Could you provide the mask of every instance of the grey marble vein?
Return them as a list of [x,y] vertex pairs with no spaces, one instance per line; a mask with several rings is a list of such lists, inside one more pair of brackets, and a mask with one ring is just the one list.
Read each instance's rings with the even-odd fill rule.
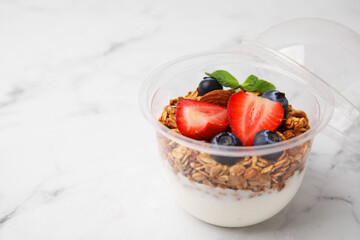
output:
[[149,32],[136,36],[120,41],[110,44],[109,48],[105,50],[102,54],[102,56],[106,56],[112,54],[128,45],[142,40],[153,34],[157,31],[158,31],[158,28],[155,28],[153,31]]
[[34,189],[22,203],[15,207],[7,214],[6,214],[2,217],[0,217],[0,228],[2,228],[5,224],[5,223],[14,218],[19,211],[24,208],[25,205],[30,201],[37,195],[40,193],[43,201],[41,202],[46,203],[48,203],[53,201],[53,200],[58,198],[66,189],[64,188],[58,188],[54,190],[50,191],[42,191],[40,192],[41,187],[51,179],[46,179],[37,185]]
[[357,224],[360,224],[360,222],[356,212],[355,213],[354,205],[353,201],[342,197],[336,196],[320,196],[316,199],[322,200],[335,201],[333,200],[343,202],[351,206],[351,209],[352,215],[354,219]]
[[0,228],[9,220],[14,216],[18,209],[18,207],[16,208],[9,213],[4,216],[1,218],[0,219]]
[[6,101],[0,102],[0,108],[3,108],[11,105],[17,102],[18,100],[24,93],[25,92],[23,88],[16,86],[14,86],[11,91],[7,94],[8,99]]
[[353,202],[347,199],[341,197],[335,196],[319,196],[318,199],[331,200],[331,201],[334,200],[341,201],[347,203],[351,205],[353,205]]
[[358,224],[360,225],[360,221],[359,218],[356,213],[354,209],[353,208],[352,213],[353,217],[357,223]]

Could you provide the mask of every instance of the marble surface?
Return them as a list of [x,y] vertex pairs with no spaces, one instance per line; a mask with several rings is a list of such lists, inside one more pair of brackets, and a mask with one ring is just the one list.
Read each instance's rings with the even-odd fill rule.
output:
[[154,131],[149,123],[143,118],[138,105],[138,91],[144,78],[158,66],[174,58],[194,52],[235,47],[244,39],[252,39],[272,25],[296,17],[321,17],[342,23],[360,33],[360,2],[356,0],[340,1],[234,1],[196,1],[192,0],[170,1],[161,0],[155,1],[90,1],[80,0],[48,1],[42,0],[22,1],[2,0],[0,4],[0,239],[11,240],[35,239],[39,240],[66,239],[247,239],[360,239],[360,156],[347,152],[334,140],[322,134],[315,140],[304,182],[292,202],[276,216],[260,224],[244,228],[220,228],[201,222],[184,212],[172,199],[162,178]]

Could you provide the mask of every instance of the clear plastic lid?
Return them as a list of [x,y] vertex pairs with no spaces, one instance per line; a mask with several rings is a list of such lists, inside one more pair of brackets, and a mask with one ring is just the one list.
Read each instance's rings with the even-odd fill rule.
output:
[[[329,104],[334,104],[335,110],[328,127],[332,135],[342,142],[343,147],[360,154],[360,63],[360,35],[343,25],[323,19],[312,19],[297,19],[282,23],[272,27],[258,36],[256,41],[270,48],[283,54],[312,72],[329,85],[334,101],[329,99]],[[321,92],[323,91],[322,86],[315,82],[308,82],[307,84]]]

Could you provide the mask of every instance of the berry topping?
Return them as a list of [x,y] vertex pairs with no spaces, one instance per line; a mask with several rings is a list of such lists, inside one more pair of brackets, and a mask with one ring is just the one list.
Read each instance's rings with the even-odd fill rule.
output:
[[226,130],[228,126],[227,109],[224,107],[213,104],[210,103],[187,99],[180,99],[177,105],[176,114],[176,123],[179,130],[183,135],[194,139],[201,140],[210,140],[216,135]]
[[227,146],[242,146],[242,144],[239,138],[235,135],[229,132],[222,132],[214,137],[211,142],[213,144]]
[[[213,144],[225,146],[242,146],[242,144],[239,138],[235,135],[229,132],[222,132],[214,137],[211,142]],[[212,158],[221,164],[226,165],[233,165],[238,162],[242,158],[233,157],[229,157],[216,155],[212,155]]]
[[281,140],[280,138],[275,132],[267,130],[260,130],[254,137],[253,145],[262,145],[276,143],[276,142],[280,142]]
[[[259,145],[272,144],[278,142],[282,141],[281,140],[280,138],[275,132],[267,130],[260,130],[254,137],[254,142],[253,140],[254,145]],[[271,160],[275,160],[281,156],[282,152],[277,152],[275,153],[263,156],[265,158]]]
[[255,134],[259,131],[263,129],[270,130],[272,131],[278,128],[282,122],[284,115],[284,109],[280,103],[271,101],[265,98],[260,97],[255,95],[248,94],[243,92],[239,92],[232,95],[228,102],[228,112],[229,122],[231,129],[232,133],[239,137],[243,145],[248,146],[253,145],[253,141]]
[[288,108],[288,101],[286,97],[285,98],[285,93],[280,92],[277,90],[271,90],[266,92],[261,96],[264,98],[266,98],[272,101],[281,103],[281,104],[283,108],[285,113],[287,112]]
[[223,88],[223,87],[215,78],[211,77],[204,77],[204,79],[200,82],[198,87],[198,91],[201,96],[205,95],[205,94],[214,90],[222,90]]

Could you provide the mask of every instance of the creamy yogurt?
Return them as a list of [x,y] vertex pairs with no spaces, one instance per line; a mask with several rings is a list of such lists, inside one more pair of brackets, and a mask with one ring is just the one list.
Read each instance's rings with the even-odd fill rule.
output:
[[164,170],[164,175],[172,193],[177,201],[187,212],[205,222],[220,226],[229,227],[239,227],[252,225],[264,221],[273,216],[283,209],[292,199],[301,185],[305,170],[300,172],[296,171],[292,177],[288,179],[285,186],[281,191],[275,190],[269,190],[265,192],[257,193],[249,191],[215,188],[202,184],[190,181],[180,173],[176,175],[172,172],[169,165],[165,163]]

